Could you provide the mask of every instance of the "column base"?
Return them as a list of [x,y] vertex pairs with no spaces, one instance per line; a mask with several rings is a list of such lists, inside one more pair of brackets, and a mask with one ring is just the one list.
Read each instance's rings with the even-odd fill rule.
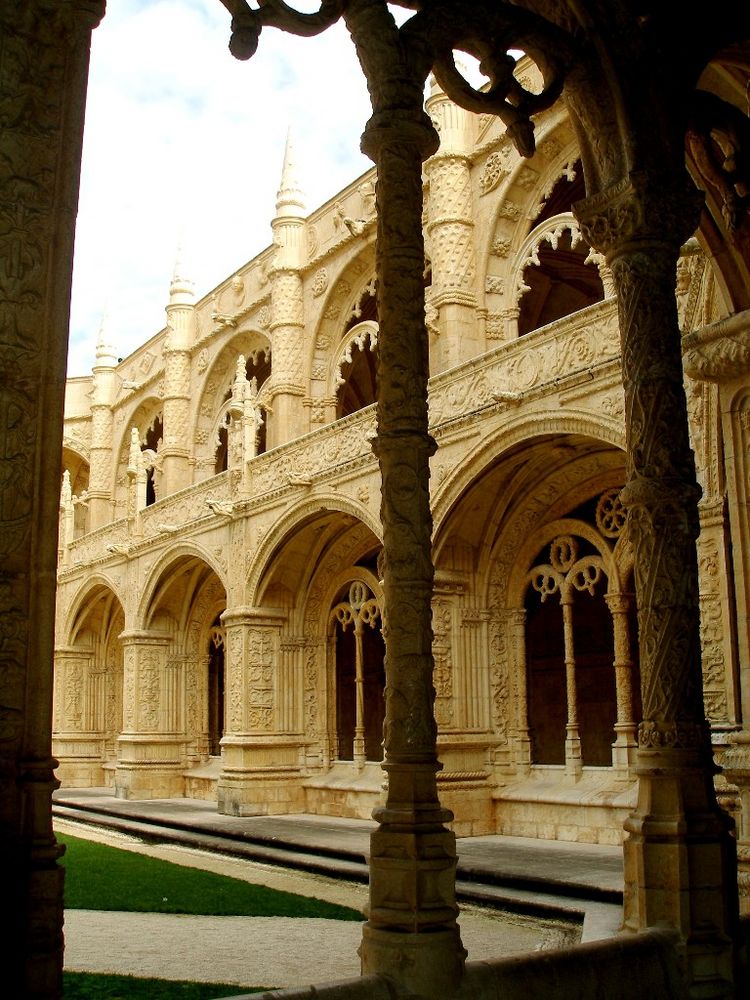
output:
[[218,811],[222,814],[235,816],[278,815],[305,811],[305,797],[300,767],[301,747],[298,740],[271,736],[263,737],[232,735],[222,739],[222,769],[217,784]]
[[389,977],[412,996],[432,999],[439,997],[445,1000],[457,991],[463,975],[466,952],[462,945],[458,928],[420,933],[405,933],[373,927],[368,921],[363,926],[363,936],[359,951],[362,975],[377,974]]
[[670,749],[638,751],[639,790],[637,807],[625,822],[624,861],[624,930],[637,931],[666,924],[681,934],[686,972],[690,985],[690,997],[733,997],[733,967],[735,942],[738,932],[738,909],[735,843],[731,835],[732,820],[715,804],[710,760],[695,752]]
[[104,761],[103,738],[99,733],[58,733],[53,736],[52,745],[53,753],[58,762],[56,776],[62,787],[97,787],[106,784],[103,768]]
[[122,735],[118,740],[118,760],[115,768],[114,783],[116,797],[126,799],[180,798],[184,796],[185,786],[185,744],[183,739],[167,736],[160,737],[149,734]]

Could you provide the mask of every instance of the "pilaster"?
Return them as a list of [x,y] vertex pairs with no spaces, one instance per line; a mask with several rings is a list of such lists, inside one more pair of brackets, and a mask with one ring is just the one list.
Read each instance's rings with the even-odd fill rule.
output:
[[226,726],[222,744],[222,769],[217,788],[219,812],[231,815],[262,815],[300,811],[304,809],[304,793],[301,787],[300,775],[303,750],[301,669],[297,644],[282,639],[282,629],[287,617],[281,610],[238,607],[223,612],[222,621],[225,630]]
[[123,730],[118,739],[118,756],[115,774],[115,794],[121,798],[160,798],[180,796],[185,792],[182,773],[186,763],[186,743],[183,714],[184,698],[184,663],[178,658],[170,657],[171,637],[167,634],[136,630],[122,633],[124,666],[123,671]]
[[95,669],[94,649],[79,647],[58,647],[55,651],[54,692],[53,751],[58,760],[57,777],[65,787],[97,787],[104,783],[102,768],[104,717],[106,690],[105,671]]

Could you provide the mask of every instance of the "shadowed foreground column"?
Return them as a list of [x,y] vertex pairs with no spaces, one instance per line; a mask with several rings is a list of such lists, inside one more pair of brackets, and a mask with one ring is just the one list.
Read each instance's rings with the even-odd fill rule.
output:
[[680,932],[693,997],[732,996],[732,938],[736,935],[737,893],[731,822],[718,806],[714,791],[711,740],[703,706],[699,630],[698,577],[696,542],[699,530],[697,501],[700,495],[689,439],[675,292],[677,257],[681,243],[691,234],[697,219],[697,195],[686,187],[685,178],[654,178],[634,173],[627,183],[575,206],[590,245],[605,252],[617,287],[626,406],[627,482],[621,496],[628,511],[628,529],[633,545],[639,628],[643,709],[637,751],[638,803],[626,822],[624,928],[635,931],[668,925]]
[[56,785],[51,754],[51,718],[55,589],[63,407],[74,231],[91,30],[104,13],[104,2],[79,0],[0,0],[0,55],[2,107],[0,138],[0,557],[0,829],[3,996],[41,1000],[58,998],[62,989],[62,871],[57,862],[60,852],[51,827],[51,793]]

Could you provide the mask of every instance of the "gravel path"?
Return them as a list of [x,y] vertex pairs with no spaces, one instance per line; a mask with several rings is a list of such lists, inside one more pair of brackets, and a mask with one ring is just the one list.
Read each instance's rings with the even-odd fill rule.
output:
[[[336,980],[359,975],[358,947],[362,936],[360,923],[313,918],[300,919],[276,917],[212,917],[147,913],[65,910],[65,969],[76,971],[109,972],[170,979],[233,983],[246,986],[289,987]],[[54,824],[62,832],[95,840],[181,864],[217,872],[264,885],[359,908],[363,906],[368,894],[365,886],[215,855],[194,849],[169,845],[145,845],[133,837],[96,830],[67,821]],[[460,924],[463,943],[473,960],[561,945],[565,936],[556,925],[470,907],[461,909]]]

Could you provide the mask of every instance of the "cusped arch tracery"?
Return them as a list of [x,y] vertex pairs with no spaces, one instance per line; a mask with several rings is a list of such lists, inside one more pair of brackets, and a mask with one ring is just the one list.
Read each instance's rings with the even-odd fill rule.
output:
[[[488,158],[480,178],[480,189],[485,196],[492,190],[494,223],[489,227],[487,244],[483,247],[480,275],[484,283],[485,303],[488,313],[486,330],[488,341],[514,339],[517,334],[518,293],[514,265],[531,230],[545,221],[550,213],[570,212],[572,202],[584,193],[580,188],[581,174],[577,144],[569,121],[562,109],[552,108],[540,123],[537,139],[537,153],[529,160],[521,159],[512,148],[503,146]],[[487,172],[497,160],[499,167]]]
[[[127,506],[128,472],[134,428],[137,432],[142,452],[148,449],[157,458],[163,430],[163,401],[155,396],[150,396],[140,401],[124,421],[118,448],[116,452],[117,458],[113,494],[115,501],[116,518],[125,516]],[[153,475],[154,469],[153,464],[149,474],[152,485],[158,477]],[[156,491],[151,497],[151,502],[159,497]]]
[[332,357],[331,364],[331,395],[336,397],[337,402],[336,411],[337,418],[349,415],[376,401],[376,355],[378,340],[378,324],[373,320],[365,320],[349,328]]
[[206,373],[198,401],[195,418],[194,443],[195,474],[197,482],[217,473],[217,451],[227,443],[222,435],[222,428],[226,431],[233,383],[237,375],[238,358],[245,358],[245,375],[257,390],[257,408],[262,411],[266,407],[272,363],[270,342],[267,335],[257,330],[246,330],[238,333],[225,344]]
[[604,286],[598,269],[604,266],[603,256],[594,252],[583,240],[578,224],[571,212],[565,212],[550,217],[532,229],[515,257],[510,274],[510,307],[518,310],[518,330],[519,336],[578,311],[604,298]]
[[332,354],[337,352],[349,329],[359,323],[368,320],[377,320],[374,305],[375,246],[373,237],[362,238],[363,245],[359,251],[342,269],[340,273],[331,284],[319,307],[319,320],[310,349],[309,365],[312,397],[323,399],[335,396],[335,387],[331,378],[331,364]]

